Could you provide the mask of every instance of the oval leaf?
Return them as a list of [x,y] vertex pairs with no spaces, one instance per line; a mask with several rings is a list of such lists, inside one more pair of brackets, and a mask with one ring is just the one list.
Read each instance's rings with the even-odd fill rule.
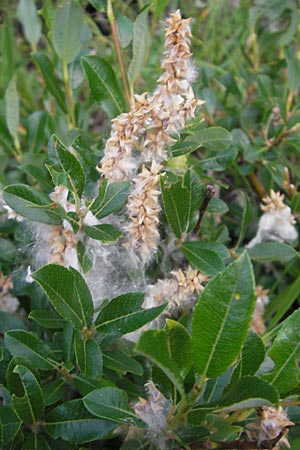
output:
[[17,356],[21,356],[28,359],[34,363],[36,367],[42,370],[52,370],[55,364],[54,364],[47,359],[47,357],[52,357],[51,351],[49,347],[37,336],[31,332],[29,332],[22,330],[10,330],[5,335],[5,344],[8,350],[12,355]]
[[217,274],[225,268],[224,262],[218,254],[214,251],[207,248],[203,248],[200,242],[187,242],[182,245],[181,250],[184,255],[191,264],[196,268],[202,272],[208,275],[213,276]]
[[113,299],[105,306],[101,310],[96,319],[95,324],[97,331],[103,333],[111,333],[126,334],[136,330],[157,317],[166,308],[166,303],[158,307],[150,308],[145,310],[141,309],[144,298],[144,293],[128,293],[119,296]]
[[231,264],[222,272],[208,283],[195,308],[192,326],[193,353],[195,368],[204,378],[208,377],[212,378],[221,374],[232,364],[239,354],[247,335],[255,303],[254,280],[251,264],[248,256],[245,252],[239,259]]
[[21,380],[24,391],[24,397],[19,397],[13,394],[12,398],[12,402],[15,409],[18,415],[22,421],[26,424],[33,424],[37,422],[43,414],[44,408],[44,400],[41,388],[34,374],[26,367],[21,365],[17,365],[14,369],[13,372],[19,375]]
[[92,297],[84,279],[79,272],[72,268],[68,269],[62,266],[54,264],[49,264],[36,271],[32,276],[35,281],[39,284],[48,296],[51,303],[57,312],[65,319],[72,322],[74,326],[80,329],[85,326],[90,326],[94,313]]
[[24,32],[26,38],[30,43],[33,48],[35,48],[38,41],[40,37],[41,29],[41,23],[37,13],[37,9],[35,3],[31,0],[20,0],[17,11],[17,16],[23,26]]
[[83,398],[84,405],[90,413],[98,417],[118,423],[123,423],[140,426],[144,426],[143,425],[132,410],[128,406],[128,401],[126,393],[122,390],[111,387],[105,387],[107,388],[97,389],[91,392]]
[[150,43],[150,37],[148,25],[148,13],[151,5],[147,5],[141,12],[136,19],[133,25],[133,54],[128,71],[128,77],[130,85],[132,86],[139,76],[146,59]]
[[55,185],[62,185],[66,187],[71,191],[75,193],[81,198],[85,184],[85,174],[79,161],[74,154],[69,151],[54,134],[50,139],[47,150],[48,155],[47,166]]
[[110,224],[100,224],[102,225],[86,226],[85,225],[84,230],[87,235],[93,239],[99,240],[100,241],[104,244],[117,241],[120,237],[121,237],[122,233],[119,229],[114,226]]
[[97,419],[86,410],[81,399],[76,399],[65,403],[52,410],[46,420],[45,429],[50,436],[55,439],[61,438],[65,441],[69,441],[75,444],[80,444],[104,438],[105,436],[109,435],[116,426],[113,422],[105,420]]
[[260,262],[265,262],[276,261],[285,262],[289,261],[295,257],[299,255],[294,248],[287,244],[279,242],[265,242],[257,244],[253,247],[248,249],[249,254],[252,260]]
[[108,184],[107,180],[105,180],[100,187],[98,195],[91,205],[90,208],[92,212],[96,218],[101,219],[114,212],[116,212],[122,208],[126,202],[129,193],[130,185],[130,181],[119,181]]
[[148,330],[143,333],[135,347],[137,352],[146,356],[160,368],[174,384],[184,398],[185,394],[183,380],[176,362],[172,357],[168,336],[166,330]]
[[51,201],[49,197],[29,186],[21,184],[9,185],[3,189],[3,196],[5,201],[14,211],[22,216],[34,221],[51,225],[56,225],[61,224],[62,219],[65,215],[64,209],[57,203]]
[[225,129],[221,127],[212,127],[201,130],[197,135],[192,139],[198,142],[198,147],[203,146],[210,150],[216,151],[221,150],[223,151],[227,149],[232,142],[232,137],[230,132]]
[[300,356],[300,330],[299,326],[300,320],[300,309],[298,309],[282,323],[281,327],[271,348],[267,355],[273,360],[275,366],[274,370],[269,374],[264,375],[263,378],[276,387],[280,393],[288,392],[300,384],[299,368],[297,362]]
[[77,336],[75,340],[75,352],[77,363],[81,371],[85,374],[93,379],[97,379],[102,375],[103,363],[102,357],[102,353],[98,344],[95,340],[91,339],[82,340],[81,336]]
[[269,385],[267,382],[258,377],[250,376],[246,376],[237,381],[231,389],[229,388],[218,403],[221,407],[216,410],[229,411],[233,411],[244,408],[252,408],[267,405],[277,405],[279,401],[279,397],[278,393],[274,387]]
[[59,81],[55,73],[54,65],[47,53],[39,52],[35,52],[32,56],[34,60],[37,64],[42,74],[43,78],[45,82],[46,88],[54,98],[61,109],[64,113],[68,113],[65,94],[63,90],[59,87]]
[[184,379],[190,369],[192,365],[192,346],[191,337],[185,327],[178,322],[167,318],[166,323],[166,329],[168,337],[169,347],[171,355],[172,360],[174,360],[179,370],[181,375]]
[[186,230],[188,223],[188,219],[190,215],[190,211],[191,207],[190,202],[191,201],[188,189],[184,186],[180,180],[174,183],[169,183],[161,176],[161,184],[162,198],[164,207],[164,211],[169,224],[171,226],[172,230],[177,238],[180,239],[182,235]]
[[114,117],[126,110],[124,98],[116,77],[114,70],[108,61],[95,55],[91,55],[89,56],[85,56],[81,58],[82,64],[92,95],[96,102],[100,102],[110,117]]
[[73,61],[81,48],[80,37],[81,31],[83,24],[83,12],[81,7],[77,3],[73,2],[65,2],[62,8],[57,8],[54,15],[52,25],[52,40],[55,50],[61,59],[67,64]]
[[21,422],[19,418],[16,414],[14,410],[11,406],[5,405],[2,404],[0,410],[0,427],[1,431],[0,438],[0,443],[3,447],[13,440],[15,436],[18,432],[21,426]]
[[5,92],[6,116],[6,120],[7,126],[11,135],[15,141],[18,141],[18,131],[20,115],[19,108],[19,102],[20,104],[19,95],[17,89],[17,84],[16,79],[17,78],[13,77],[10,82]]

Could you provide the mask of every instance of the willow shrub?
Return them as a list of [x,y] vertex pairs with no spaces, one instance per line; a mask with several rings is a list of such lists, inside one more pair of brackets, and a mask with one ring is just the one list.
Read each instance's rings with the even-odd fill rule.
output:
[[0,236],[0,326],[1,330],[0,393],[0,446],[4,449],[117,449],[278,448],[289,444],[298,449],[300,324],[298,304],[300,282],[297,222],[299,218],[299,93],[300,85],[298,3],[240,0],[219,2],[155,1],[151,4],[105,0],[4,2],[1,26],[0,178],[2,185]]

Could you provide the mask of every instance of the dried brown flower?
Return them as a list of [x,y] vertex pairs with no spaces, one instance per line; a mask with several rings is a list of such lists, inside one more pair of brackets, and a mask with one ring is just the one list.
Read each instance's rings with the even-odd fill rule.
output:
[[128,234],[128,241],[126,246],[132,249],[138,253],[143,263],[149,262],[153,253],[157,249],[157,245],[159,238],[158,226],[159,220],[159,213],[161,209],[158,199],[160,194],[158,189],[159,181],[159,172],[162,166],[158,165],[153,160],[150,171],[144,165],[141,172],[133,179],[134,185],[133,189],[129,197],[127,207],[129,214],[130,223],[126,225],[125,230]]
[[67,267],[71,266],[77,269],[78,267],[78,261],[77,257],[76,250],[77,241],[71,229],[66,229],[62,226],[58,225],[59,226],[52,226],[50,232],[48,236],[48,244],[50,248],[50,254],[48,262],[54,264],[59,264]]
[[260,335],[263,335],[265,331],[265,325],[263,315],[264,317],[265,308],[269,301],[269,298],[267,294],[268,294],[269,290],[265,290],[262,286],[258,285],[256,288],[256,296],[257,294],[256,304],[251,324],[251,328],[252,330]]
[[12,277],[11,275],[6,277],[1,271],[0,273],[0,311],[10,312],[11,313],[15,312],[18,308],[19,307],[19,303],[18,299],[10,294],[10,290],[13,288]]
[[161,304],[166,300],[169,302],[164,314],[171,315],[186,308],[191,309],[194,303],[193,301],[197,296],[204,289],[203,282],[207,281],[208,277],[189,266],[186,270],[179,269],[171,272],[172,278],[158,281],[155,285],[149,286],[147,294],[143,305],[147,308]]
[[275,192],[272,188],[270,191],[270,196],[268,196],[262,199],[263,203],[266,205],[262,204],[261,203],[261,208],[264,212],[268,211],[269,212],[275,212],[275,210],[282,210],[286,208],[287,207],[284,203],[283,201],[285,196],[279,192]]
[[[196,107],[204,102],[195,99],[191,84],[196,79],[196,70],[191,62],[190,41],[191,33],[189,19],[182,19],[179,9],[174,13],[170,14],[165,32],[165,47],[164,56],[161,66],[165,71],[159,79],[157,88],[152,95],[145,93],[135,96],[135,102],[128,113],[123,113],[112,120],[112,126],[111,135],[107,142],[99,170],[111,181],[116,181],[132,177],[141,161],[154,160],[159,162],[166,158],[166,149],[174,140],[171,135],[177,134],[184,126],[186,121],[194,117]],[[140,158],[135,158],[132,153],[134,149],[141,152]]]
[[264,406],[259,409],[259,413],[258,420],[254,423],[249,424],[247,428],[251,429],[250,435],[251,439],[258,441],[258,445],[265,441],[269,441],[276,440],[276,438],[279,438],[272,450],[278,450],[281,444],[289,448],[290,446],[286,436],[288,431],[287,432],[287,427],[294,425],[294,423],[288,419],[286,413],[282,407],[277,408],[266,406]]

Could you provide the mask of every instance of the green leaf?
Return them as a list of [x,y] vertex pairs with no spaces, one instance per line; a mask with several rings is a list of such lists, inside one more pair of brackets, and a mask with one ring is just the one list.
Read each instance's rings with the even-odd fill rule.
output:
[[108,224],[100,224],[102,225],[85,226],[84,229],[86,235],[92,238],[100,241],[104,244],[117,241],[117,240],[121,237],[122,233],[118,228],[112,225]]
[[250,261],[248,255],[244,253],[235,261],[208,283],[195,308],[192,326],[192,334],[194,365],[198,373],[202,374],[203,379],[207,377],[211,378],[222,374],[237,358],[246,338],[255,303],[254,278]]
[[113,383],[106,380],[106,379],[102,378],[99,380],[92,379],[82,373],[77,373],[79,374],[74,374],[74,385],[77,390],[83,395],[86,395],[93,390],[113,385]]
[[35,190],[33,187],[22,184],[16,184],[5,187],[3,190],[3,197],[5,201],[14,211],[22,216],[34,221],[51,225],[56,225],[61,224],[62,219],[65,215],[64,209],[57,203],[51,201],[48,196],[39,191]]
[[180,239],[187,228],[191,205],[190,204],[190,196],[187,187],[183,186],[181,179],[171,184],[161,176],[161,184],[162,198],[164,207],[164,211],[169,224],[171,226],[172,230],[177,238]]
[[248,199],[248,198],[244,192],[241,192],[243,204],[242,210],[243,210],[242,216],[242,220],[241,224],[239,237],[235,247],[238,248],[241,244],[245,236],[246,230],[251,220],[253,215],[250,203]]
[[137,375],[141,376],[143,373],[143,368],[141,364],[133,358],[124,353],[119,352],[111,350],[108,352],[104,352],[103,355],[104,366],[106,369],[110,369],[122,374],[126,374],[128,372]]
[[75,444],[81,444],[104,438],[112,432],[116,425],[110,421],[97,419],[85,409],[82,399],[77,399],[66,402],[52,410],[48,415],[46,419],[45,429],[50,436],[55,439],[61,438],[65,441],[71,442]]
[[191,337],[185,327],[178,322],[167,318],[166,323],[166,329],[168,337],[170,354],[171,354],[171,358],[176,364],[183,379],[185,378],[189,371],[192,365],[192,346]]
[[192,152],[197,150],[200,146],[198,143],[187,139],[188,140],[180,140],[173,145],[171,149],[173,158],[178,157],[182,155],[188,154]]
[[193,409],[188,413],[187,418],[189,424],[196,425],[200,425],[208,415],[212,413],[215,409],[214,407],[210,407],[203,405],[205,406],[200,406]]
[[196,164],[204,170],[222,171],[236,158],[237,154],[237,150],[234,148],[230,148],[228,149],[220,152],[215,156],[209,158],[200,161]]
[[6,448],[7,444],[12,441],[20,429],[21,423],[12,406],[5,405],[1,405],[0,412],[0,448]]
[[55,311],[42,309],[40,310],[32,310],[28,316],[29,318],[33,320],[37,323],[44,328],[55,329],[63,328],[64,324],[65,324],[65,320],[60,317]]
[[62,334],[62,340],[61,344],[63,353],[63,359],[68,362],[71,361],[71,357],[73,360],[74,353],[73,338],[76,331],[73,323],[69,321],[66,321],[64,325],[63,331]]
[[153,4],[155,17],[158,18],[162,15],[164,11],[167,6],[168,2],[167,0],[154,0]]
[[300,356],[300,330],[299,326],[300,316],[300,309],[298,309],[283,322],[278,332],[274,342],[267,355],[274,361],[275,367],[272,372],[263,376],[268,382],[276,387],[281,394],[289,391],[300,385],[300,377],[298,364],[298,360]]
[[289,261],[295,257],[300,257],[299,256],[295,249],[289,245],[284,243],[278,242],[264,242],[255,245],[254,247],[248,249],[249,254],[252,260],[260,262],[267,262],[276,261],[285,262]]
[[49,264],[34,272],[32,276],[34,280],[38,282],[49,298],[52,305],[60,316],[73,323],[75,327],[80,329],[85,326],[90,326],[93,316],[94,311],[92,298],[86,282],[79,272],[72,268],[68,269],[62,266],[54,264]]
[[152,362],[156,364],[166,375],[169,378],[180,393],[182,397],[186,396],[182,377],[176,362],[172,357],[167,330],[158,330],[148,330],[143,333],[135,347],[135,350],[139,353],[150,358]]
[[8,239],[0,238],[0,260],[4,261],[5,262],[13,262],[15,258],[16,254],[16,248],[13,243],[9,240]]
[[207,213],[218,214],[224,214],[228,212],[230,210],[229,209],[226,203],[222,200],[218,198],[211,198],[208,204],[208,206],[206,210]]
[[224,262],[218,254],[214,251],[207,248],[203,248],[200,242],[193,241],[191,242],[187,242],[182,245],[181,250],[183,254],[192,265],[199,270],[204,273],[208,275],[213,276],[217,274],[225,268]]
[[25,36],[31,45],[34,50],[37,44],[40,37],[41,31],[41,23],[37,13],[37,10],[35,2],[31,0],[20,0],[17,11],[17,16],[22,24],[24,31]]
[[298,297],[300,293],[300,274],[292,283],[288,284],[286,288],[277,295],[270,303],[267,308],[267,312],[265,316],[268,319],[272,314],[272,317],[268,325],[268,329],[272,329],[284,316],[291,307]]
[[132,59],[129,66],[128,72],[128,76],[129,84],[133,87],[134,83],[140,75],[142,68],[146,60],[150,44],[150,35],[148,25],[148,13],[151,5],[147,5],[137,17],[134,23],[133,28],[133,54]]
[[55,135],[52,135],[49,141],[47,152],[48,156],[47,167],[56,185],[63,185],[73,192],[77,194],[79,198],[82,196],[85,184],[85,174],[81,165],[77,157],[68,150]]
[[91,212],[93,213],[96,218],[101,219],[114,212],[116,212],[121,209],[124,205],[126,203],[130,187],[130,181],[119,181],[108,184],[107,180],[105,180],[100,187],[98,195],[93,202],[90,207]]
[[1,120],[0,123],[0,143],[6,153],[10,154],[13,152],[14,148],[14,142],[10,133],[8,129]]
[[33,424],[37,422],[41,417],[43,413],[44,409],[44,400],[41,388],[34,374],[26,367],[21,365],[17,365],[14,369],[13,372],[19,375],[21,380],[24,391],[24,397],[19,397],[13,394],[12,398],[12,402],[15,409],[18,415],[22,421],[26,424]]
[[103,365],[102,354],[101,350],[98,344],[95,340],[91,339],[82,339],[81,336],[77,336],[75,340],[75,352],[77,363],[81,371],[85,374],[93,379],[99,378],[102,374]]
[[211,127],[199,131],[196,135],[189,138],[192,140],[197,142],[199,147],[203,146],[208,149],[214,151],[223,151],[227,149],[232,142],[232,137],[230,132],[225,129],[221,127]]
[[265,381],[258,377],[250,376],[246,376],[237,381],[232,387],[226,390],[226,392],[219,401],[217,411],[233,411],[245,408],[253,408],[266,405],[277,405],[279,401],[279,396],[277,390],[272,386],[271,386]]
[[150,450],[150,444],[148,440],[144,440],[140,438],[135,440],[130,439],[125,441],[120,449],[121,450]]
[[133,410],[128,407],[128,402],[126,393],[119,389],[111,387],[105,387],[107,388],[97,389],[91,392],[84,397],[83,400],[85,406],[89,412],[97,417],[118,423],[123,423],[140,426],[144,426],[143,425],[133,412]]
[[48,114],[44,111],[36,111],[28,117],[26,126],[27,130],[27,151],[35,154],[39,153],[44,144],[46,140],[46,136],[48,119]]
[[190,209],[188,219],[188,224],[187,233],[193,230],[197,222],[199,215],[199,210],[201,202],[204,197],[204,186],[199,175],[192,170],[188,170],[184,176],[184,186],[188,189],[190,200],[189,199]]
[[110,117],[114,117],[125,111],[126,107],[124,97],[113,68],[106,60],[95,55],[81,57],[82,66],[89,84],[90,90],[95,101],[101,103],[103,107]]
[[33,450],[31,449],[38,450],[51,450],[54,448],[51,445],[42,434],[32,433],[28,434],[26,434],[25,437],[24,442],[22,446],[22,450]]
[[133,25],[130,19],[128,17],[118,14],[116,22],[118,35],[120,43],[122,48],[124,48],[128,47],[132,40],[133,34]]
[[254,375],[264,360],[265,356],[265,348],[262,340],[257,334],[252,331],[250,331],[242,349],[241,355],[239,363],[232,374],[231,383],[235,380],[247,375]]
[[175,433],[179,438],[181,443],[184,444],[191,444],[200,440],[208,439],[210,434],[209,430],[202,426],[194,426],[186,424],[182,424],[184,425],[179,425],[176,429]]
[[65,384],[64,380],[60,379],[55,379],[57,380],[50,381],[45,384],[42,389],[44,398],[45,406],[50,406],[58,402],[63,398],[64,392]]
[[21,330],[9,330],[5,335],[5,344],[9,352],[13,355],[17,356],[21,356],[27,358],[34,363],[36,367],[42,370],[49,370],[53,369],[54,365],[47,357],[53,357],[52,353],[49,347],[36,335],[32,332]]
[[76,2],[70,1],[72,2],[65,2],[62,7],[57,8],[54,15],[52,25],[52,40],[55,50],[59,57],[63,60],[65,64],[71,63],[75,58],[81,49],[80,36],[83,23],[83,12],[81,7]]
[[14,329],[26,329],[26,327],[22,319],[21,318],[11,314],[11,313],[3,311],[0,311],[0,331],[1,333],[5,333],[7,331]]
[[84,244],[80,241],[78,241],[77,246],[77,255],[80,266],[84,274],[90,270],[93,264],[86,254]]
[[296,96],[299,91],[300,85],[299,75],[300,69],[300,62],[298,58],[291,52],[288,52],[287,57],[286,55],[287,61],[287,69],[288,87]]
[[151,308],[145,310],[141,309],[142,304],[144,300],[144,293],[134,292],[136,293],[131,293],[123,294],[113,299],[101,309],[96,319],[95,324],[97,331],[103,333],[111,333],[126,334],[136,330],[157,317],[165,309],[166,304],[157,307]]
[[66,102],[65,92],[60,88],[58,79],[55,73],[54,65],[47,53],[40,52],[36,52],[31,55],[38,66],[41,72],[47,89],[54,98],[59,106],[63,112],[67,114],[68,110]]
[[230,258],[230,253],[226,246],[218,242],[206,241],[194,241],[197,242],[198,247],[203,249],[207,249],[211,250],[219,255],[220,258],[225,260],[229,258]]
[[17,87],[16,77],[14,76],[11,80],[5,92],[6,117],[6,121],[8,129],[15,142],[18,142],[18,130],[20,117],[19,106],[20,101],[18,92]]

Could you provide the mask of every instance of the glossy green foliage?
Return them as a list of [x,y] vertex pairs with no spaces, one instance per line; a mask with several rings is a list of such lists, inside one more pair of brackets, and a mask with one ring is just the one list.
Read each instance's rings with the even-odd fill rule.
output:
[[[300,340],[299,325],[300,272],[299,267],[300,152],[299,3],[293,0],[194,1],[46,0],[3,0],[0,29],[0,448],[4,450],[136,450],[224,448],[280,448],[288,438],[292,450],[298,450],[300,414],[299,377]],[[293,424],[266,420],[269,409],[281,406]]]

